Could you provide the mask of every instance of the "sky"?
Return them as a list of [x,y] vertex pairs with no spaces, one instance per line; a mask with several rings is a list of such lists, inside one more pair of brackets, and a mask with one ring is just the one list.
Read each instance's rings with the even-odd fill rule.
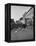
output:
[[14,21],[18,20],[22,17],[24,16],[22,15],[30,9],[30,7],[24,6],[11,6],[11,19],[14,19]]

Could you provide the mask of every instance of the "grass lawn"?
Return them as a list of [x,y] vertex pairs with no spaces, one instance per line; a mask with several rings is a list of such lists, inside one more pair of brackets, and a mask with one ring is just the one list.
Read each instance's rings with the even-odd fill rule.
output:
[[11,30],[11,40],[26,40],[34,38],[33,37],[33,26],[28,26],[25,28],[19,28]]

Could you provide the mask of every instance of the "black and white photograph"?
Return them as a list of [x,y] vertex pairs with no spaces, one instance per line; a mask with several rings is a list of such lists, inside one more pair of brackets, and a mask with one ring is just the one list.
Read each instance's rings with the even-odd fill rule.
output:
[[0,46],[36,46],[36,0],[0,0]]
[[33,39],[33,20],[34,12],[33,14],[34,11],[32,7],[22,6],[11,6],[11,40],[24,40]]
[[[9,13],[10,13],[10,15],[8,19],[8,31],[9,31],[8,35],[11,41],[32,41],[32,40],[35,40],[35,35],[34,35],[35,33],[34,33],[36,31],[34,30],[34,24],[35,24],[35,21],[34,20],[35,18],[34,17],[35,17],[35,14],[34,14],[34,5],[24,5],[22,4],[22,5],[20,4],[20,5],[17,5],[15,4],[15,5],[10,5],[10,8],[8,7],[10,10],[9,10],[10,12],[8,13],[9,16]],[[10,25],[10,28],[9,28],[9,25]],[[9,21],[11,22],[9,23]],[[9,36],[9,35],[11,35]],[[10,19],[9,19],[10,18]],[[10,30],[10,31],[9,30]],[[10,37],[11,36],[11,37]]]

